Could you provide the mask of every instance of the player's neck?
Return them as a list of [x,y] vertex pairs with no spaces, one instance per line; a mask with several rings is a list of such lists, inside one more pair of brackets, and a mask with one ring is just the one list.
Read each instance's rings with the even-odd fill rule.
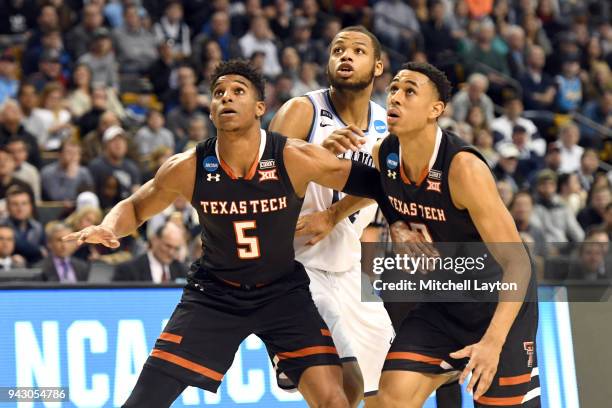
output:
[[437,129],[437,124],[433,124],[417,131],[400,135],[397,135],[401,145],[402,165],[405,173],[411,181],[417,181],[420,177],[424,169],[428,167],[430,160],[435,148]]
[[344,123],[349,124],[353,124],[361,129],[366,129],[368,125],[371,93],[372,93],[372,84],[365,89],[356,91],[346,90],[330,87],[330,98],[334,108]]
[[236,131],[218,131],[217,146],[218,144],[219,159],[229,166],[236,177],[242,177],[246,176],[251,168],[253,163],[258,158],[261,138],[260,123],[246,130]]

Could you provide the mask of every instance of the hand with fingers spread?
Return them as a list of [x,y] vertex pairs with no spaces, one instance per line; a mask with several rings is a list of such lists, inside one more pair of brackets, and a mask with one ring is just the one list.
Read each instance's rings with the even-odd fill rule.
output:
[[89,226],[80,231],[74,232],[63,237],[62,241],[72,241],[76,240],[79,246],[85,243],[94,244],[101,244],[110,248],[118,248],[120,244],[119,240],[111,229],[102,225],[95,226]]
[[[472,375],[471,379],[467,387],[467,391],[474,396],[474,400],[477,400],[485,394],[489,388],[497,371],[502,345],[493,341],[489,341],[484,338],[479,342],[468,346],[449,355],[454,359],[458,359],[469,358],[469,362],[461,374],[459,381],[461,385],[471,372]],[[476,391],[474,393],[474,387],[476,387]]]
[[344,128],[336,130],[332,133],[323,141],[322,146],[326,149],[337,155],[342,154],[349,150],[354,151],[358,151],[361,146],[365,143],[365,136],[362,130],[354,125],[350,125]]
[[[440,256],[433,244],[427,241],[422,233],[413,230],[403,221],[397,221],[390,226],[390,232],[393,243],[394,251],[400,254],[405,254],[411,257],[417,257],[424,256],[428,258],[434,258]],[[431,271],[426,269],[422,269],[418,271],[424,274]]]
[[324,211],[316,212],[300,216],[296,226],[296,236],[314,235],[305,245],[314,245],[322,240],[331,232],[335,225],[332,214],[328,209]]

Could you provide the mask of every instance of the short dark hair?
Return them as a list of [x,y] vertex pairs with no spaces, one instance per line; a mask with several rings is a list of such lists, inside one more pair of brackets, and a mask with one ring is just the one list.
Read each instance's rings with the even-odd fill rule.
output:
[[25,194],[30,198],[32,205],[33,203],[32,198],[29,191],[21,186],[16,184],[14,184],[8,188],[5,195],[7,199],[10,197],[18,195]]
[[245,60],[233,59],[228,61],[224,61],[219,64],[212,75],[210,88],[211,94],[213,91],[219,78],[226,75],[238,75],[247,79],[254,87],[257,93],[258,100],[262,102],[265,98],[265,81],[261,73],[260,73],[253,67],[251,63]]
[[449,103],[452,86],[445,74],[440,70],[431,64],[422,62],[411,61],[402,65],[401,70],[408,70],[418,72],[428,77],[433,83],[439,96],[439,100],[445,104]]
[[344,28],[339,31],[337,35],[344,32],[358,32],[363,34],[369,37],[373,45],[375,58],[380,60],[381,56],[381,45],[379,41],[375,35],[362,25],[357,25],[355,26],[349,26]]

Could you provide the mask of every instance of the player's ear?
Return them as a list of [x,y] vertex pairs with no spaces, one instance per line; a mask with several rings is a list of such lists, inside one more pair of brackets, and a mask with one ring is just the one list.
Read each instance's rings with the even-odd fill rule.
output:
[[264,101],[257,101],[256,104],[255,111],[257,119],[260,119],[264,114],[266,110],[266,106]]
[[384,65],[381,59],[377,59],[375,65],[375,69],[374,71],[375,77],[379,77],[384,71]]
[[445,104],[441,101],[437,101],[432,104],[430,115],[430,118],[435,119],[436,119],[441,116],[444,111],[445,107]]

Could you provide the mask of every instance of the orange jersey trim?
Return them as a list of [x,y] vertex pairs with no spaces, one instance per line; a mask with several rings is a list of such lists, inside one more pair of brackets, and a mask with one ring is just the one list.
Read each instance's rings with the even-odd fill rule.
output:
[[[239,178],[235,175],[230,167],[223,159],[219,158],[219,162],[222,168],[232,180],[235,180]],[[245,177],[244,176],[244,180],[252,180],[256,173],[257,166],[259,162],[258,158],[256,158]]]
[[496,397],[498,398],[490,397],[482,397],[475,401],[481,404],[495,406],[506,406],[519,405],[523,402],[524,396],[516,396],[514,397]]
[[304,357],[312,355],[321,354],[337,354],[336,348],[332,346],[316,346],[312,347],[308,347],[296,351],[290,352],[286,352],[278,353],[277,356],[279,360],[297,358]]
[[180,344],[182,340],[182,336],[177,335],[166,332],[162,332],[160,336],[159,335],[159,339],[171,342],[178,344]]
[[409,352],[392,352],[387,354],[386,360],[409,360],[421,362],[433,365],[440,365],[444,360],[428,356],[417,353]]
[[216,381],[221,381],[224,375],[206,367],[181,357],[158,349],[152,349],[151,356],[167,361],[199,374],[203,376],[207,377]]
[[321,329],[321,334],[324,336],[331,337],[331,334],[329,330],[325,329]]
[[[416,186],[420,186],[427,176],[428,176],[429,172],[427,167],[424,167],[416,183],[415,182]],[[400,175],[405,184],[409,184],[413,184],[412,183],[406,174],[404,170],[403,165],[404,164],[400,163]],[[401,158],[400,161],[401,163]]]
[[500,377],[499,380],[499,385],[502,386],[508,386],[521,384],[530,382],[531,380],[531,373],[527,373],[522,375],[510,377]]

